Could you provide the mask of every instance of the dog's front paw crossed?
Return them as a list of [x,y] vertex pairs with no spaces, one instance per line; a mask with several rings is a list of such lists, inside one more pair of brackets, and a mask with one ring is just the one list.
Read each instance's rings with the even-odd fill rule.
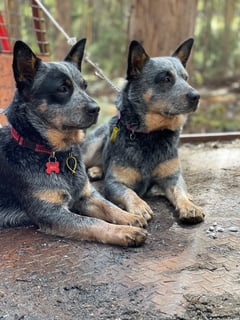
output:
[[153,215],[153,212],[151,208],[145,201],[140,198],[138,198],[134,203],[127,208],[127,211],[139,216],[141,216],[147,221],[151,220]]

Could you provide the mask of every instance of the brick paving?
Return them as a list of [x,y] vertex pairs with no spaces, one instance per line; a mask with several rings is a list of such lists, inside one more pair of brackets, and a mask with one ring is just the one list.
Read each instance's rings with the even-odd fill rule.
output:
[[[168,316],[175,315],[183,315],[187,307],[189,296],[199,297],[206,295],[218,296],[224,294],[233,294],[240,299],[240,221],[239,210],[240,206],[239,193],[240,180],[239,167],[240,150],[231,146],[224,154],[227,155],[224,160],[220,151],[211,148],[202,151],[196,147],[190,150],[190,156],[183,166],[191,192],[199,203],[206,209],[206,220],[203,224],[188,227],[179,225],[172,214],[173,210],[166,201],[149,199],[156,215],[148,226],[149,236],[145,245],[139,248],[121,248],[105,245],[61,239],[40,233],[34,228],[20,228],[0,231],[0,319],[86,319],[73,316],[79,307],[72,304],[70,308],[62,308],[68,293],[68,299],[73,300],[80,289],[85,295],[84,305],[88,308],[87,299],[89,289],[94,288],[94,294],[104,286],[104,296],[103,307],[92,313],[92,319],[97,319],[96,314],[116,300],[123,306],[130,306],[138,310],[156,310]],[[216,163],[214,172],[204,177],[200,174],[206,165],[203,160],[207,156]],[[216,222],[225,232],[217,232],[216,236],[207,230]],[[187,146],[181,149],[181,157],[185,157],[189,152]],[[198,159],[199,166],[191,168],[190,163]],[[231,231],[235,227],[235,232]]]

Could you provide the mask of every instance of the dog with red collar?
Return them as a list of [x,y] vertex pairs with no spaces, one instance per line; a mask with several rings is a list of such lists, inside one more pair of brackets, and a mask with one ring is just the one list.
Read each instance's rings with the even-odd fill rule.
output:
[[13,60],[13,71],[17,88],[12,102],[6,111],[9,125],[0,129],[0,228],[25,226],[34,225],[42,231],[59,236],[81,240],[97,241],[122,246],[138,246],[144,243],[147,233],[143,228],[147,223],[145,218],[135,214],[130,214],[105,199],[93,188],[88,179],[83,162],[79,145],[85,135],[83,130],[96,123],[100,108],[92,98],[86,92],[87,85],[81,73],[81,66],[86,40],[82,39],[74,45],[64,60],[60,62],[44,62],[34,54],[28,46],[21,41],[15,42]]

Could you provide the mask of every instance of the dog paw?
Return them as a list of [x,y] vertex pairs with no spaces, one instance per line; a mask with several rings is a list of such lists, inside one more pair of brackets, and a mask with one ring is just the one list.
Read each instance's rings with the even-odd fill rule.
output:
[[191,224],[196,224],[202,222],[204,219],[205,215],[202,208],[193,204],[194,203],[188,202],[190,203],[186,206],[180,209],[179,216],[179,220],[184,223]]
[[100,167],[95,166],[93,167],[88,168],[87,173],[89,177],[90,180],[92,181],[101,180],[103,177],[103,172],[101,167]]
[[130,212],[136,215],[141,216],[147,221],[151,220],[153,215],[153,212],[151,208],[144,200],[140,199],[139,199],[137,204],[136,204],[127,210]]
[[121,238],[122,246],[133,247],[137,247],[143,244],[145,241],[147,237],[147,232],[143,229],[135,227],[129,227],[125,226],[122,230],[121,235],[122,236]]

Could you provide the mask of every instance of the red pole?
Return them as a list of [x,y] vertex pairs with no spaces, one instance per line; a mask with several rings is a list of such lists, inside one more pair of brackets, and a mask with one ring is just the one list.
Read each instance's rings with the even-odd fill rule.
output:
[[1,12],[0,13],[0,40],[2,48],[2,51],[7,52],[11,52],[11,47],[7,30],[6,26],[5,26]]

